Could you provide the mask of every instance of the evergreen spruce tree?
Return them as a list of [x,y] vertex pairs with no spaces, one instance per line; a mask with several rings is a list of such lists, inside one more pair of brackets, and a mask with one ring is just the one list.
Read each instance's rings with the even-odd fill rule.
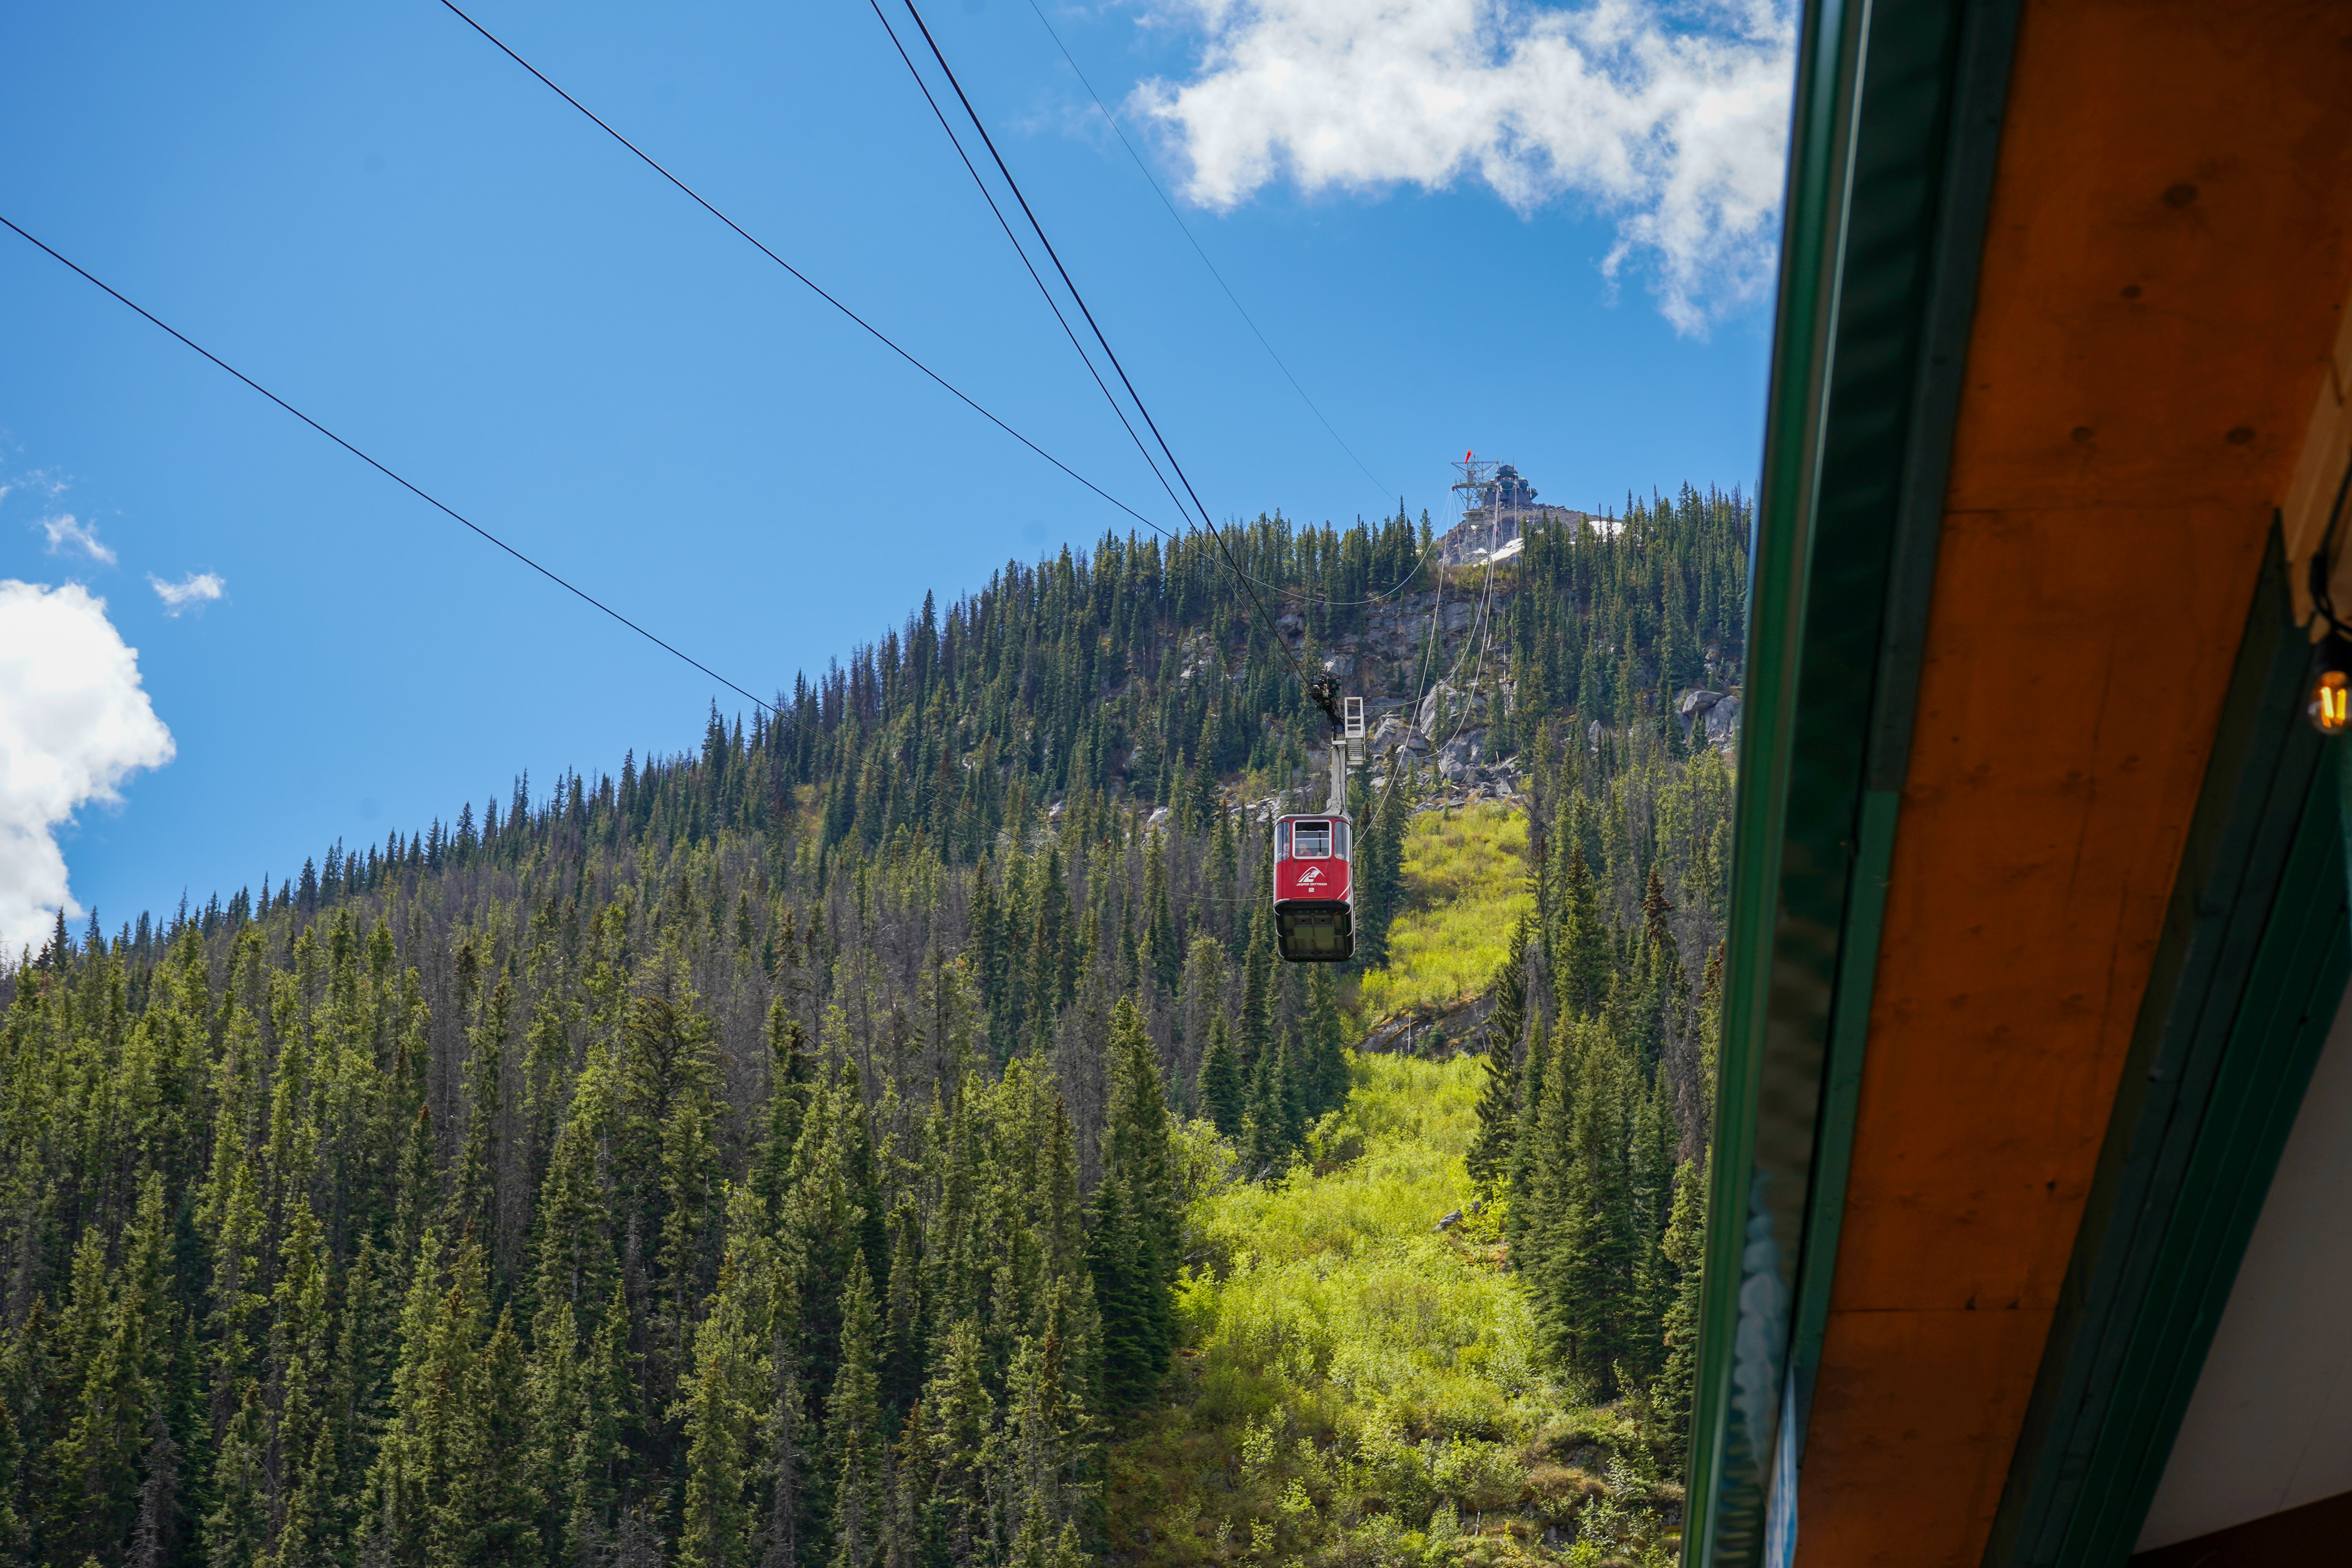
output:
[[1340,1009],[1337,979],[1329,965],[1312,965],[1307,977],[1303,1025],[1306,1047],[1301,1076],[1306,1087],[1306,1110],[1309,1121],[1345,1104],[1350,1085],[1347,1049],[1347,1022]]
[[1601,913],[1599,892],[1585,858],[1581,831],[1573,829],[1565,836],[1566,849],[1561,894],[1561,938],[1556,945],[1563,959],[1554,982],[1562,1007],[1589,1017],[1596,1015],[1606,999],[1613,964],[1610,956],[1612,938]]
[[[467,1122],[444,1228],[452,1233],[470,1231],[489,1253],[496,1253],[499,1210],[495,1179],[502,1163],[499,1142],[504,1056],[512,996],[507,980],[501,976],[482,1006],[480,1019],[468,1029],[471,1047],[467,1066]],[[461,951],[461,969],[474,952],[470,945]]]
[[531,1568],[540,1562],[539,1500],[529,1486],[530,1441],[525,1357],[509,1312],[503,1313],[469,1370],[462,1399],[450,1419],[446,1475],[427,1543],[427,1562],[457,1568]]
[[1654,1402],[1662,1413],[1667,1450],[1673,1463],[1679,1465],[1687,1444],[1695,1385],[1707,1194],[1705,1163],[1696,1159],[1682,1163],[1675,1171],[1672,1206],[1662,1250],[1673,1301],[1664,1316],[1661,1335],[1664,1355]]
[[1645,1377],[1655,1371],[1660,1353],[1657,1344],[1658,1327],[1673,1299],[1673,1276],[1660,1250],[1668,1226],[1680,1134],[1674,1106],[1674,1087],[1662,1061],[1643,1086],[1636,1068],[1626,1162],[1633,1230],[1637,1247],[1634,1338],[1639,1347],[1636,1365]]
[[50,1533],[59,1555],[111,1553],[129,1534],[141,1508],[143,1464],[164,1394],[163,1339],[170,1321],[162,1181],[152,1173],[142,1187],[139,1205],[119,1268],[106,1269],[103,1246],[95,1230],[86,1230],[74,1259],[75,1315],[68,1321],[67,1341],[78,1363],[61,1368],[75,1387],[63,1434],[52,1447],[48,1467],[55,1477]]
[[771,1074],[766,1136],[762,1145],[755,1191],[772,1210],[782,1200],[788,1184],[793,1157],[812,1090],[814,1068],[806,1048],[806,1031],[778,995],[770,1005],[766,1026]]
[[1141,1229],[1123,1175],[1110,1173],[1098,1186],[1093,1199],[1088,1249],[1095,1298],[1102,1321],[1102,1377],[1107,1402],[1115,1412],[1142,1405],[1156,1390],[1171,1348],[1162,1286],[1158,1277],[1158,1260]]
[[1162,992],[1174,989],[1182,955],[1177,951],[1177,938],[1168,882],[1166,838],[1156,832],[1148,837],[1145,847],[1145,879],[1142,897],[1146,922],[1141,942],[1142,955],[1152,968]]
[[1515,928],[1507,955],[1496,973],[1493,987],[1496,1000],[1486,1022],[1484,1079],[1478,1108],[1479,1130],[1466,1158],[1467,1171],[1474,1180],[1489,1186],[1507,1173],[1518,1120],[1519,1048],[1526,1024],[1526,963],[1529,923],[1524,917]]
[[921,1222],[914,1202],[902,1199],[889,1216],[890,1258],[882,1319],[881,1396],[887,1415],[893,1426],[901,1421],[918,1396],[928,1338],[922,1293]]
[[1243,964],[1243,985],[1238,1023],[1240,1056],[1244,1070],[1255,1075],[1273,1043],[1276,959],[1271,906],[1269,902],[1255,906],[1250,919]]
[[1202,1117],[1212,1121],[1224,1136],[1237,1140],[1242,1136],[1246,1106],[1244,1080],[1237,1053],[1234,1050],[1226,1020],[1222,1009],[1211,1014],[1209,1042],[1202,1058],[1196,1098]]
[[685,1496],[678,1540],[681,1568],[751,1568],[759,1509],[755,1493],[762,1461],[762,1426],[774,1380],[771,1358],[777,1335],[779,1274],[773,1259],[767,1207],[749,1188],[737,1187],[729,1199],[728,1247],[705,1316],[696,1331],[694,1369],[680,1410],[688,1446]]
[[1284,1036],[1261,1051],[1249,1079],[1244,1121],[1243,1148],[1245,1163],[1254,1174],[1280,1175],[1300,1146],[1287,1037]]
[[1533,1278],[1538,1278],[1545,1206],[1552,1187],[1547,1179],[1549,1149],[1544,1131],[1545,1118],[1555,1113],[1555,1102],[1559,1100],[1559,1067],[1567,1041],[1572,1037],[1575,1014],[1564,1008],[1552,1032],[1536,1028],[1529,1037],[1526,1056],[1518,1074],[1517,1115],[1504,1164],[1511,1196],[1504,1227],[1513,1268]]
[[877,1359],[879,1324],[871,1278],[862,1253],[854,1253],[843,1300],[839,1365],[824,1415],[825,1468],[833,1483],[828,1521],[831,1568],[877,1568],[885,1520],[885,1434],[878,1395]]
[[975,1568],[997,1561],[998,1537],[989,1493],[990,1437],[996,1428],[995,1409],[983,1376],[984,1358],[977,1325],[967,1317],[950,1327],[921,1405],[924,1453],[929,1462],[924,1496],[928,1540],[952,1568]]
[[1155,1047],[1133,997],[1121,997],[1112,1010],[1108,1044],[1111,1089],[1102,1151],[1105,1173],[1117,1175],[1126,1185],[1139,1237],[1150,1250],[1162,1285],[1173,1283],[1181,1252],[1182,1217],[1177,1189],[1171,1122]]
[[[1388,960],[1388,935],[1402,897],[1403,842],[1412,806],[1407,794],[1412,785],[1393,784],[1381,791],[1368,812],[1359,817],[1360,828],[1354,858],[1357,873],[1357,963],[1366,968],[1381,966]],[[1401,759],[1392,761],[1391,766],[1404,766]]]
[[570,1435],[564,1459],[564,1540],[575,1561],[609,1544],[620,1529],[629,1489],[627,1466],[633,1438],[639,1429],[635,1359],[629,1352],[631,1317],[623,1286],[616,1279],[610,1299],[601,1305],[583,1365],[576,1429]]
[[1636,1271],[1641,1251],[1628,1152],[1634,1072],[1628,1050],[1606,1018],[1575,1024],[1573,1047],[1559,1063],[1552,1110],[1546,1118],[1549,1228],[1540,1258],[1541,1319],[1553,1355],[1601,1399],[1613,1398],[1620,1388],[1619,1368],[1634,1355]]

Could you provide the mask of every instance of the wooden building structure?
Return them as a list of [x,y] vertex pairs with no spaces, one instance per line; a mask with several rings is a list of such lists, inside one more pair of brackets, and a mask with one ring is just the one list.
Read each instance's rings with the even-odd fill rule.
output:
[[1757,546],[1686,1561],[1694,1568],[2071,1568],[2352,1563],[2352,945],[2347,928],[2345,749],[2303,721],[2310,650],[2305,572],[2344,500],[2352,438],[2352,5],[2294,0],[1814,0],[1805,7]]

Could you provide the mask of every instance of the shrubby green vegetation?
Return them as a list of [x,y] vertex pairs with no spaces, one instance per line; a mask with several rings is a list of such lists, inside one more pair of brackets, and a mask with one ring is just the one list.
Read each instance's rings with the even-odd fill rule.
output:
[[[1339,976],[1273,961],[1263,817],[1235,809],[1235,784],[1298,778],[1311,723],[1290,664],[1370,612],[1351,601],[1412,577],[1426,531],[1401,517],[1341,531],[1261,520],[1234,546],[1299,628],[1282,655],[1207,543],[1108,540],[919,615],[746,723],[711,716],[698,749],[530,787],[192,909],[68,932],[0,970],[0,1566],[400,1568],[580,1563],[744,1568],[1055,1568],[1106,1551],[1110,1443],[1157,1410],[1186,1336],[1204,1334],[1185,1217],[1343,1156],[1336,1109],[1351,1088]],[[1470,1154],[1508,1240],[1549,1376],[1622,1412],[1674,1376],[1648,1310],[1588,1326],[1570,1293],[1637,1276],[1653,1303],[1680,1277],[1654,1270],[1660,1150],[1686,1162],[1704,1122],[1701,970],[1717,915],[1724,766],[1685,743],[1658,699],[1694,671],[1734,669],[1742,507],[1688,490],[1601,538],[1539,537],[1495,586],[1499,614],[1426,651],[1475,669],[1465,637],[1491,637],[1510,685],[1475,693],[1491,739],[1535,760],[1529,933],[1504,984],[1517,997]],[[1361,826],[1363,973],[1379,968],[1405,900],[1410,783]],[[1365,661],[1360,689],[1410,697],[1413,661]]]
[[1662,1560],[1679,1494],[1667,1437],[1644,1405],[1593,1408],[1590,1390],[1562,1381],[1547,1357],[1532,1299],[1505,1266],[1491,1210],[1439,1230],[1437,1221],[1478,1203],[1464,1158],[1477,1131],[1478,1060],[1357,1057],[1350,1100],[1316,1131],[1323,1170],[1301,1163],[1277,1183],[1215,1186],[1191,1204],[1192,1251],[1178,1297],[1186,1348],[1169,1401],[1113,1450],[1110,1517],[1119,1553],[1153,1565],[1223,1562],[1381,1565]]
[[1366,976],[1356,996],[1362,1018],[1371,1023],[1402,1012],[1448,1008],[1485,992],[1508,952],[1512,931],[1534,905],[1527,860],[1528,833],[1526,814],[1496,802],[1415,816],[1402,842],[1402,878],[1404,903],[1411,913],[1391,931],[1386,966]]

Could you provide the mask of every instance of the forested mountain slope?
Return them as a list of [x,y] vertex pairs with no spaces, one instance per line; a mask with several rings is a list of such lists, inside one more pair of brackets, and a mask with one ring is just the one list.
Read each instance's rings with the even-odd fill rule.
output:
[[[1279,652],[1212,542],[1105,541],[1091,555],[1009,568],[741,722],[709,721],[701,749],[505,797],[191,911],[56,938],[0,984],[0,1562],[47,1564],[645,1563],[862,1567],[1071,1562],[1106,1551],[1106,1445],[1163,1394],[1192,1239],[1179,1166],[1213,1123],[1243,1180],[1276,1179],[1348,1090],[1352,973],[1276,964],[1264,909],[1265,826],[1231,804],[1306,777],[1320,732],[1297,683],[1353,637],[1352,690],[1403,700],[1453,671],[1452,731],[1524,759],[1536,906],[1503,986],[1500,1067],[1475,1163],[1501,1197],[1560,1373],[1592,1398],[1667,1373],[1654,1312],[1591,1305],[1631,1279],[1661,1301],[1665,1171],[1701,1145],[1706,1094],[1696,1046],[1718,906],[1726,768],[1664,716],[1664,699],[1709,668],[1735,678],[1744,514],[1732,498],[1689,493],[1632,510],[1613,537],[1539,537],[1508,567],[1448,579],[1449,617],[1417,577],[1426,646],[1391,658],[1374,593],[1412,574],[1427,527],[1234,530],[1234,552],[1288,633]],[[1377,966],[1404,889],[1404,836],[1431,770],[1416,763],[1359,784],[1365,963]]]

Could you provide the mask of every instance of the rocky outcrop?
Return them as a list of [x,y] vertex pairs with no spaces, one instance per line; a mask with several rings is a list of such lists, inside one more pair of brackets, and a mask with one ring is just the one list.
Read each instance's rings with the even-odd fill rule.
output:
[[1720,749],[1728,749],[1736,743],[1741,708],[1738,695],[1694,688],[1683,693],[1676,704],[1676,719],[1685,736]]
[[1444,1009],[1417,1010],[1386,1019],[1369,1031],[1358,1047],[1359,1050],[1422,1056],[1445,1056],[1465,1048],[1483,1048],[1479,1032],[1495,1004],[1490,993]]

